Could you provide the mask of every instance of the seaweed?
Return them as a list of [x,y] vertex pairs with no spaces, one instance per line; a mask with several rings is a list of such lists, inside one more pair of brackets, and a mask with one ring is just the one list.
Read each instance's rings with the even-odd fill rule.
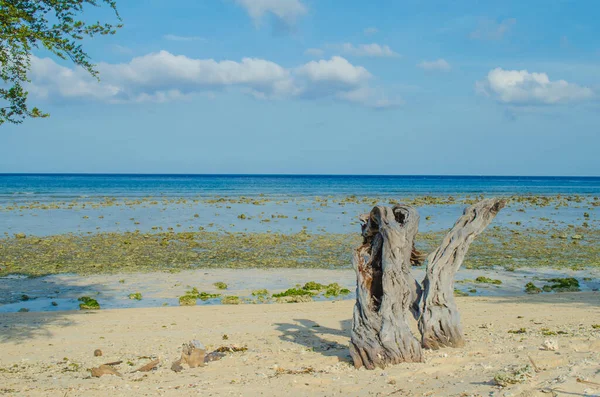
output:
[[228,285],[226,283],[222,282],[215,282],[213,285],[217,288],[221,290],[224,290],[228,288]]
[[237,296],[224,296],[221,298],[221,302],[222,304],[237,305],[241,303],[241,299]]
[[480,276],[475,279],[475,282],[480,283],[493,284],[497,285],[502,284],[502,280],[492,279],[484,276]]
[[97,300],[87,296],[83,296],[83,297],[78,298],[78,301],[82,302],[79,306],[80,310],[99,310],[100,306]]
[[548,287],[552,290],[558,292],[576,292],[580,291],[580,285],[578,280],[574,278],[570,277],[568,278],[557,278],[547,279],[548,282],[553,283]]
[[525,292],[528,294],[538,294],[542,292],[542,289],[541,289],[531,282],[528,282],[525,286]]
[[137,293],[132,293],[128,295],[129,299],[136,300],[142,300],[142,294],[139,292],[135,292]]

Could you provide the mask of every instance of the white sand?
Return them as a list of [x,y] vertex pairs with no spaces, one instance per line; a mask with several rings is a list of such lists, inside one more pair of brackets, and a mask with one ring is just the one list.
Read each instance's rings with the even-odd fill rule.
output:
[[[426,352],[426,363],[399,365],[376,371],[356,370],[350,365],[348,348],[353,301],[289,304],[154,308],[107,310],[92,312],[17,313],[0,314],[0,395],[29,396],[130,396],[146,395],[185,396],[191,395],[236,396],[274,395],[291,396],[361,396],[371,395],[388,396],[577,396],[600,395],[600,386],[578,382],[577,378],[600,384],[600,329],[593,329],[592,324],[600,324],[600,293],[575,293],[506,298],[458,298],[468,343],[465,348]],[[171,372],[170,366],[180,353],[181,343],[197,338],[211,349],[225,344],[246,345],[248,352],[232,354],[203,368],[187,369],[180,373]],[[493,375],[509,365],[527,365],[529,355],[540,370],[531,380],[502,389],[492,383]],[[125,361],[117,367],[124,377],[91,378],[88,368],[116,360]],[[135,368],[151,360],[142,356],[155,356],[161,359],[160,368],[150,373],[130,373]],[[298,370],[309,366],[316,372],[309,374],[277,374],[277,369]],[[559,351],[544,351],[539,348],[547,338],[558,342]],[[565,331],[566,335],[542,336],[544,327],[554,332]],[[526,328],[526,334],[511,334],[506,331]],[[93,357],[94,349],[102,349],[103,357]]]

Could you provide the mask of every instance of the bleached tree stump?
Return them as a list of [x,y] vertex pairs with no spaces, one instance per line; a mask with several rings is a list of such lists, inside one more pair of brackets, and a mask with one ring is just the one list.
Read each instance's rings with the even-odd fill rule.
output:
[[422,347],[430,349],[438,349],[442,347],[460,347],[464,345],[464,338],[460,322],[460,316],[454,298],[454,277],[462,264],[471,243],[491,222],[506,203],[503,199],[486,199],[467,208],[446,236],[439,248],[429,255],[426,276],[422,284],[421,316],[419,320],[419,327],[422,337]]
[[415,316],[418,310],[418,299],[421,293],[419,285],[411,275],[411,257],[418,228],[419,218],[417,211],[409,207],[403,206],[388,207],[378,206],[373,208],[370,214],[361,216],[363,244],[354,251],[353,262],[357,277],[357,299],[354,310],[350,350],[356,369],[364,366],[368,369],[404,362],[422,362],[423,358],[420,343],[411,332],[406,320],[412,310]]

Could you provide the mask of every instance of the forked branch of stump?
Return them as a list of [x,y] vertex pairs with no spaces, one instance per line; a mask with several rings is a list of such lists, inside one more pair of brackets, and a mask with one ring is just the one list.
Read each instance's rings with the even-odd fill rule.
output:
[[454,298],[454,283],[455,275],[462,264],[471,243],[491,222],[507,202],[502,199],[486,199],[467,208],[444,239],[441,245],[433,252],[429,256],[426,276],[422,284],[421,316],[419,320],[419,327],[422,337],[422,346],[431,349],[438,349],[445,346],[452,347],[460,347],[464,345],[464,339],[460,321],[460,316]]
[[[427,274],[422,287],[411,275],[411,265],[420,263],[423,255],[414,248],[415,237],[418,231],[419,216],[416,210],[407,206],[399,205],[392,207],[377,206],[368,214],[361,215],[363,244],[353,252],[353,262],[357,277],[357,297],[354,309],[350,351],[356,369],[364,366],[368,369],[404,362],[423,362],[422,347],[436,349],[443,346],[459,347],[464,344],[458,311],[454,301],[454,276],[460,267],[471,243],[489,224],[505,204],[505,200],[487,199],[467,208],[438,248],[428,258]],[[409,312],[418,320],[421,337],[421,343],[416,339],[408,327]]]

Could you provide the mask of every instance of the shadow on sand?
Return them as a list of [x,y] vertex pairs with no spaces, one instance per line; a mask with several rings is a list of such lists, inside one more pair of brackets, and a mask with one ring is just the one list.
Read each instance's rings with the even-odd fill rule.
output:
[[323,326],[314,321],[306,319],[294,319],[294,323],[277,323],[277,330],[283,334],[278,337],[283,341],[292,342],[306,347],[325,356],[337,357],[341,361],[351,362],[348,343],[351,331],[352,322],[351,318],[340,322],[340,329],[336,329]]
[[[93,295],[89,291],[100,291],[103,287],[97,284],[73,285],[58,278],[40,277],[42,278],[18,279],[0,279],[0,343],[25,343],[32,339],[52,336],[49,327],[66,327],[76,325],[72,318],[73,313],[80,315],[94,315],[94,311],[73,311],[78,309],[78,298],[85,295]],[[20,310],[28,310],[31,312],[20,312]]]

